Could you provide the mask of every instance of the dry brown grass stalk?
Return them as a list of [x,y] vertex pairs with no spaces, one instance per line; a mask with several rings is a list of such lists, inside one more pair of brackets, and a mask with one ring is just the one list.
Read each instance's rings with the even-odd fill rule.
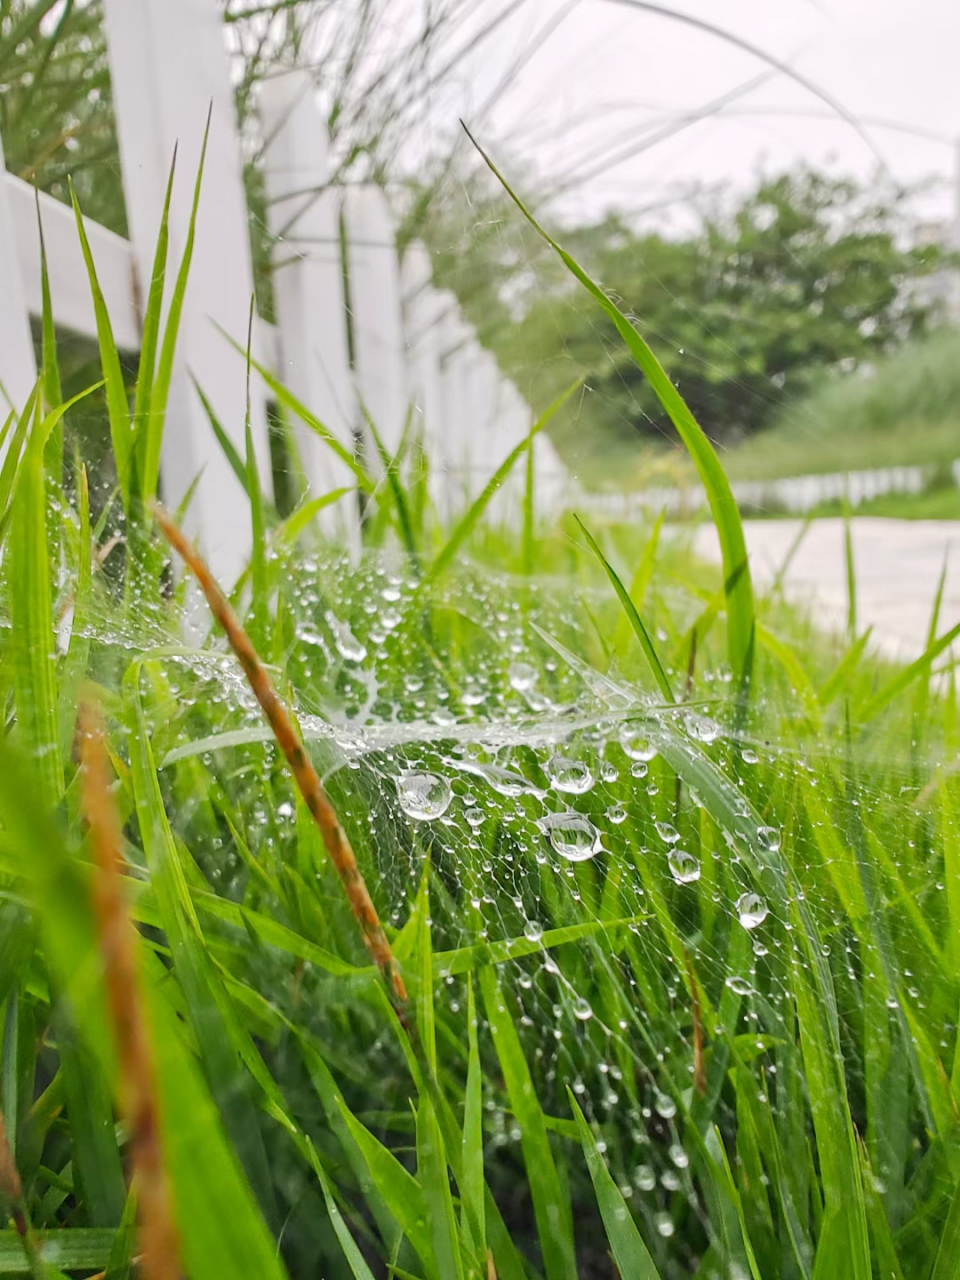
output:
[[365,944],[403,1012],[408,998],[398,967],[348,840],[317,773],[302,744],[287,709],[276,692],[248,636],[201,555],[164,510],[156,505],[154,515],[166,538],[183,559],[197,580],[212,612],[227,636],[293,774],[299,790],[319,829],[327,852],[340,878],[354,915],[359,924]]
[[173,1213],[171,1192],[163,1160],[154,1059],[145,1017],[139,971],[137,934],[127,909],[124,887],[121,829],[116,805],[110,791],[111,778],[100,711],[92,700],[84,699],[79,710],[84,813],[89,826],[96,871],[93,880],[93,907],[103,962],[108,1004],[118,1055],[120,1108],[129,1132],[132,1169],[137,1189],[141,1256],[140,1273],[146,1280],[180,1280],[179,1241]]

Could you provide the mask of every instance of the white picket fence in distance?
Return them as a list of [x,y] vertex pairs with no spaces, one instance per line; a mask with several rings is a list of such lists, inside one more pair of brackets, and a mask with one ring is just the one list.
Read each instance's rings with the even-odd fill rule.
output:
[[[431,496],[444,519],[452,516],[481,491],[508,452],[530,432],[531,410],[462,317],[455,296],[433,286],[429,254],[416,243],[398,260],[395,220],[384,192],[375,186],[330,186],[328,135],[309,73],[290,69],[263,82],[259,102],[264,139],[264,177],[274,249],[275,325],[255,323],[253,352],[349,450],[362,441],[365,463],[375,474],[381,465],[365,414],[374,422],[386,451],[396,450],[411,411],[417,415],[430,470]],[[119,348],[136,353],[170,164],[176,145],[177,171],[170,213],[167,295],[187,240],[191,203],[208,109],[211,117],[196,238],[164,433],[160,480],[166,502],[176,506],[199,475],[188,524],[223,580],[233,582],[250,556],[251,533],[245,496],[209,425],[193,381],[202,387],[237,452],[244,453],[245,382],[243,359],[227,339],[244,344],[253,282],[241,157],[223,28],[211,0],[102,0],[130,238],[129,242],[87,219],[86,229]],[[12,406],[23,405],[37,376],[29,319],[40,315],[40,255],[34,190],[0,167],[0,382]],[[53,313],[57,326],[94,339],[97,330],[72,210],[43,193],[39,201],[50,272]],[[299,454],[312,496],[354,483],[351,471],[308,426],[293,423]],[[570,494],[571,481],[545,435],[534,439],[538,511],[555,512]],[[255,377],[252,388],[252,436],[262,479],[271,482],[266,387]],[[346,498],[322,514],[326,530],[357,546],[359,505]],[[494,518],[518,522],[524,470],[522,459],[490,508]]]

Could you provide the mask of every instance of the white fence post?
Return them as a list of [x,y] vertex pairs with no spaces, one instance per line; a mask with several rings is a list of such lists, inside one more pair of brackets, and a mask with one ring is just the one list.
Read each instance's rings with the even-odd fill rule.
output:
[[[212,118],[191,272],[183,314],[177,366],[169,401],[162,458],[164,490],[168,503],[178,504],[197,474],[202,475],[188,517],[218,572],[229,582],[242,570],[251,544],[248,507],[241,487],[217,443],[189,377],[195,376],[241,456],[244,452],[245,381],[243,361],[217,329],[217,324],[243,345],[253,284],[241,160],[221,18],[212,0],[103,0],[129,227],[137,258],[142,292],[149,288],[153,252],[174,145],[178,144],[177,177],[170,217],[170,250],[167,279],[168,298],[186,238],[192,194],[208,107],[212,104]],[[270,490],[271,471],[263,391],[255,379],[252,388],[252,428],[262,483]]]
[[[347,188],[345,207],[349,301],[352,324],[357,389],[388,453],[392,454],[398,448],[411,400],[406,377],[399,266],[393,221],[383,192],[373,185]],[[379,467],[375,443],[369,439],[366,455],[372,471]]]
[[[306,71],[290,71],[264,80],[260,90],[261,121],[266,142],[264,168],[270,233],[275,237],[273,281],[279,332],[279,377],[348,450],[353,450],[357,409],[349,362],[339,222],[339,194],[329,187],[327,126],[316,104],[313,78]],[[352,472],[314,432],[302,424],[293,424],[310,491],[316,496],[355,482]],[[353,542],[358,532],[358,504],[346,499],[322,512],[322,522],[329,532],[340,530]]]
[[12,211],[10,205],[1,138],[0,141],[0,250],[0,359],[0,426],[11,409],[21,411],[36,380],[37,373],[24,284],[18,253]]

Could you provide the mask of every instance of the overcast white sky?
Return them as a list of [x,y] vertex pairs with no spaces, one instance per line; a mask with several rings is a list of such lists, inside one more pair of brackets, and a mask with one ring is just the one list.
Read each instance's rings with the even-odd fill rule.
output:
[[[439,111],[458,109],[473,124],[502,71],[552,23],[556,24],[479,128],[483,137],[504,139],[546,179],[599,166],[609,147],[639,142],[645,133],[736,89],[765,71],[765,63],[709,34],[613,0],[527,0],[463,70]],[[924,200],[924,212],[940,216],[953,212],[956,158],[951,140],[960,137],[960,0],[665,0],[665,4],[725,29],[789,64],[858,117],[895,179],[908,183],[939,177],[939,195]],[[591,215],[611,204],[629,211],[648,205],[677,183],[749,182],[758,169],[777,170],[802,160],[866,176],[879,162],[867,142],[809,92],[780,73],[716,115],[595,176],[566,196],[567,213]],[[937,135],[936,141],[878,126],[877,117]]]

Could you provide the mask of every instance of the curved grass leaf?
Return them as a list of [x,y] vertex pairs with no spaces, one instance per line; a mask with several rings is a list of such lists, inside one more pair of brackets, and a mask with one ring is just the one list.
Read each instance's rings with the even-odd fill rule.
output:
[[651,349],[627,318],[570,254],[557,243],[535,219],[464,125],[466,132],[488,166],[523,215],[609,316],[666,411],[695,464],[705,489],[717,529],[727,590],[728,648],[731,666],[738,681],[749,679],[753,646],[754,602],[748,561],[740,516],[728,479],[713,447]]
[[568,1099],[575,1118],[583,1151],[610,1247],[620,1275],[635,1280],[660,1280],[660,1273],[642,1238],[620,1190],[612,1177],[598,1148],[596,1140],[570,1088],[567,1087]]
[[574,518],[586,538],[590,548],[601,564],[615,590],[629,623],[638,639],[656,680],[667,702],[672,703],[676,701],[668,678],[645,626],[633,601],[615,571],[609,563],[595,540],[578,515],[574,514]]
[[455,526],[447,541],[432,563],[426,575],[426,582],[432,582],[441,575],[453,559],[460,547],[470,534],[497,491],[503,484],[520,455],[528,448],[534,436],[545,427],[550,420],[582,384],[582,379],[577,379],[552,402],[531,428],[528,436],[511,451],[497,469],[484,488]]

